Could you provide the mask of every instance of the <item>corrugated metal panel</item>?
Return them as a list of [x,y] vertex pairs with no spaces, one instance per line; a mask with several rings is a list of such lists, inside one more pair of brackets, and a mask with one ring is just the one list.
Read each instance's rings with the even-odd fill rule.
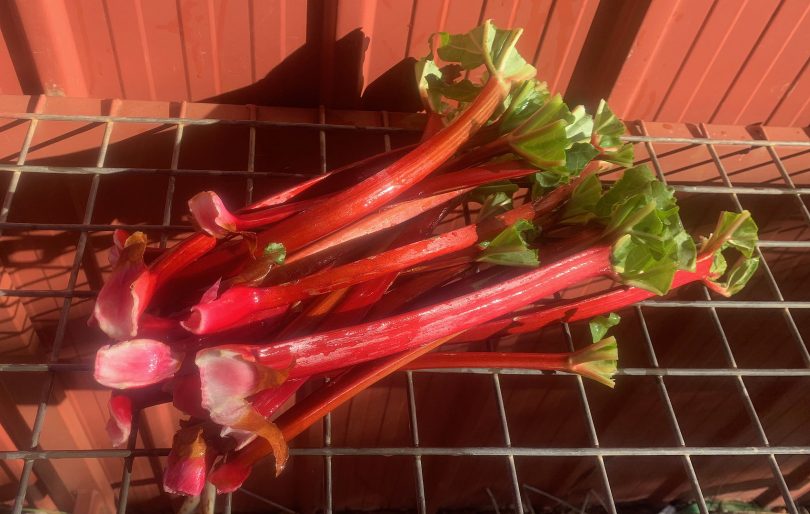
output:
[[[412,87],[412,58],[425,55],[428,36],[435,31],[466,31],[488,17],[503,25],[520,25],[527,28],[519,49],[536,64],[555,91],[566,89],[599,0],[575,0],[563,2],[552,0],[315,0],[308,2],[281,0],[230,2],[222,0],[180,0],[172,3],[159,0],[78,0],[74,2],[35,0],[8,4],[9,21],[2,26],[5,39],[21,39],[13,64],[27,63],[38,72],[39,90],[21,90],[27,93],[44,92],[61,95],[172,101],[214,99],[238,102],[242,98],[232,93],[259,83],[288,81],[300,87],[283,89],[284,96],[260,87],[246,100],[262,104],[317,104],[359,106],[364,90],[385,87],[395,92]],[[0,70],[4,71],[3,93],[21,93],[13,86],[14,68],[4,48],[0,47]],[[308,81],[295,80],[302,74]]]
[[652,2],[609,97],[613,108],[627,117],[658,120],[736,124],[764,123],[788,126],[801,126],[810,123],[810,109],[807,102],[810,83],[807,66],[810,52],[807,36],[810,31],[810,4],[804,0],[680,0]]

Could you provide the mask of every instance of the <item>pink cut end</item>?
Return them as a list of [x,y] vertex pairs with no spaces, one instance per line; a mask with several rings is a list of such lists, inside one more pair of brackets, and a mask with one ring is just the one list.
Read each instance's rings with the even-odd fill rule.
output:
[[196,496],[200,494],[205,484],[207,471],[207,445],[203,437],[203,431],[201,426],[193,426],[181,429],[175,434],[166,469],[164,473],[163,482],[164,490],[169,493]]
[[244,326],[259,321],[276,319],[285,314],[289,306],[285,305],[263,309],[256,306],[260,303],[260,299],[257,295],[260,289],[237,286],[226,291],[217,299],[212,298],[211,290],[207,291],[199,303],[193,307],[187,319],[181,323],[184,328],[193,334],[200,335],[210,334]]
[[204,191],[196,195],[188,201],[188,206],[196,224],[200,230],[216,238],[223,238],[237,230],[236,218],[225,206],[221,199],[216,193],[209,191]]
[[94,377],[100,384],[117,389],[124,389],[142,387],[160,382],[172,377],[179,368],[181,363],[168,346],[156,340],[144,339],[136,339],[105,346],[99,349],[96,355]]
[[124,445],[128,440],[131,432],[132,418],[132,402],[129,396],[113,393],[110,398],[108,406],[110,417],[106,426],[106,430],[113,446],[118,447]]
[[148,272],[143,259],[147,239],[143,233],[137,232],[127,239],[119,253],[112,273],[99,292],[94,309],[93,316],[98,325],[105,334],[114,339],[123,340],[137,336],[138,331],[138,319],[145,309],[154,288],[154,277]]

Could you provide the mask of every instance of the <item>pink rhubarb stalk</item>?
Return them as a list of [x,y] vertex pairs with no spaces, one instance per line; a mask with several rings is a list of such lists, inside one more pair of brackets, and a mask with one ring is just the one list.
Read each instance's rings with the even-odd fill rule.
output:
[[525,369],[543,371],[559,371],[579,374],[612,388],[615,384],[612,377],[615,373],[618,354],[616,342],[612,336],[599,342],[571,353],[525,353],[471,352],[454,353],[450,352],[432,353],[423,356],[406,365],[401,369],[408,370],[478,368],[497,369]]
[[93,315],[100,328],[113,339],[123,340],[136,337],[139,331],[139,320],[151,301],[154,293],[164,286],[168,279],[189,264],[212,249],[216,243],[216,239],[199,233],[190,237],[163,253],[147,268],[144,263],[143,258],[146,246],[146,237],[142,232],[136,232],[127,239],[124,248],[119,251],[119,256],[111,276],[99,292]]
[[480,127],[487,121],[507,93],[509,86],[502,79],[490,79],[480,93],[464,112],[449,125],[429,139],[423,142],[396,162],[366,180],[335,195],[331,202],[319,204],[277,224],[259,235],[259,247],[272,242],[281,242],[290,253],[380,208],[395,198],[436,169],[448,158]]
[[[322,388],[298,402],[278,418],[277,425],[283,436],[285,441],[290,441],[322,417],[361,392],[371,385],[394,372],[402,366],[445,343],[450,336],[397,355],[358,366],[337,377]],[[249,475],[253,465],[261,459],[275,453],[273,448],[266,440],[256,439],[218,465],[209,476],[209,480],[216,485],[218,492],[223,493],[232,492],[239,488]]]
[[199,496],[205,483],[208,468],[212,461],[213,453],[208,447],[203,435],[203,429],[201,425],[197,425],[179,429],[175,434],[166,469],[163,478],[163,487],[166,492],[191,496]]
[[[396,316],[344,329],[336,330],[264,346],[240,345],[200,350],[196,359],[198,364],[234,357],[221,351],[252,355],[256,363],[279,369],[293,361],[295,364],[290,371],[290,377],[308,376],[382,357],[416,347],[496,318],[566,288],[610,271],[610,246],[601,246],[586,250],[570,257],[476,292],[435,305]],[[203,378],[202,389],[223,387],[216,380],[210,384]],[[243,380],[256,380],[251,376],[246,376]],[[240,371],[249,373],[251,369],[245,368]],[[235,378],[228,376],[229,381]]]
[[325,250],[332,247],[399,225],[420,215],[455,199],[469,190],[461,190],[398,203],[369,216],[310,245],[292,255],[286,262],[289,263]]
[[414,242],[361,260],[308,276],[294,282],[277,286],[263,288],[236,286],[227,290],[216,300],[194,306],[189,317],[182,325],[194,334],[206,334],[231,328],[260,319],[293,302],[357,284],[406,269],[417,264],[468,248],[496,234],[520,219],[530,219],[534,216],[533,204],[526,204],[478,225],[470,225],[424,240]]

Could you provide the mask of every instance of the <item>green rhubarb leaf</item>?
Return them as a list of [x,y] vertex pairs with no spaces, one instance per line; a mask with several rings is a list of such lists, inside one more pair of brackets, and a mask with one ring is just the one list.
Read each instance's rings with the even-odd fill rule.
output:
[[584,377],[589,378],[607,386],[613,388],[615,384],[613,377],[617,371],[618,357],[618,346],[614,336],[610,336],[577,351],[571,357],[571,370],[576,373]]
[[589,327],[593,343],[595,343],[603,339],[607,333],[609,329],[619,324],[621,319],[619,315],[615,313],[611,313],[607,316],[598,316],[592,319],[589,323]]
[[632,167],[634,160],[634,146],[630,143],[622,143],[621,138],[626,132],[626,128],[624,124],[609,108],[605,101],[601,100],[593,119],[593,143],[601,152],[600,159],[623,167]]
[[[723,211],[720,216],[717,225],[713,234],[702,246],[701,252],[715,252],[708,282],[712,289],[725,296],[731,296],[742,290],[758,268],[760,258],[754,255],[758,238],[758,228],[748,211],[737,213]],[[740,257],[729,270],[725,254],[729,251],[736,252]]]
[[557,120],[531,132],[527,133],[512,140],[510,144],[511,148],[514,152],[533,165],[539,168],[546,168],[565,165],[566,159],[565,151],[568,144],[565,128],[566,128],[566,120]]
[[474,84],[469,80],[465,79],[452,83],[445,82],[441,77],[431,74],[426,77],[428,88],[432,93],[458,102],[469,103],[473,101],[481,91],[482,86]]
[[286,250],[285,246],[281,243],[271,242],[264,249],[263,254],[265,258],[269,261],[273,262],[278,265],[283,264],[286,258]]
[[505,102],[507,106],[502,115],[498,127],[501,134],[507,133],[521,125],[534,113],[545,104],[549,96],[549,92],[545,82],[541,82],[535,79],[531,79],[519,83],[515,85],[507,98]]
[[488,196],[483,202],[476,219],[476,222],[479,222],[507,211],[513,208],[513,203],[512,196],[504,192],[498,192]]
[[604,193],[596,175],[589,177],[575,189],[563,215],[563,222],[571,224],[595,221],[605,226],[605,235],[617,238],[613,246],[611,260],[614,270],[626,284],[644,288],[661,295],[668,291],[675,273],[678,269],[695,270],[696,248],[693,240],[683,228],[673,190],[657,180],[646,166],[639,166],[625,170],[623,176]]
[[760,260],[759,257],[741,257],[728,272],[723,280],[714,281],[714,290],[728,297],[737,293],[743,289],[758,268]]
[[574,189],[569,200],[565,205],[562,218],[560,223],[567,224],[585,224],[596,217],[595,211],[596,205],[599,201],[602,195],[602,185],[597,175],[589,175]]
[[535,239],[535,227],[531,222],[521,219],[503,231],[490,241],[484,242],[478,246],[483,249],[477,260],[481,262],[487,262],[500,265],[513,266],[522,266],[535,267],[539,265],[538,253],[536,249],[529,248],[527,240]]
[[591,140],[594,122],[592,117],[586,113],[584,106],[581,105],[574,108],[570,113],[567,119],[568,123],[566,130],[566,134],[570,144]]
[[751,257],[755,249],[758,238],[758,228],[749,211],[745,211],[738,213],[723,211],[720,216],[714,232],[704,246],[704,249],[711,249],[731,247],[737,249],[744,257]]
[[499,29],[488,19],[480,26],[464,34],[456,34],[440,33],[440,44],[436,51],[443,61],[459,63],[464,70],[472,70],[484,65],[491,74],[496,75],[505,80],[524,80],[534,76],[535,69],[524,60],[514,46],[522,33],[522,29]]
[[622,167],[628,168],[632,166],[634,161],[634,148],[632,143],[626,143],[615,150],[604,150],[600,155],[600,159]]
[[626,128],[624,124],[610,109],[604,99],[600,101],[593,119],[593,129],[596,136],[594,139],[597,146],[602,149],[617,148],[622,145],[621,136],[625,134]]
[[677,268],[672,259],[667,257],[656,258],[647,246],[639,242],[629,235],[624,235],[614,243],[611,258],[614,271],[621,277],[623,284],[642,288],[659,295],[664,295],[669,291]]

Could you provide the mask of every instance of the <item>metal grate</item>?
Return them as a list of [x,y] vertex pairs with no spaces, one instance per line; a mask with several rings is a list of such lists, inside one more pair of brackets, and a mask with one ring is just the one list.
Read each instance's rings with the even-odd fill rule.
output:
[[[633,309],[639,319],[649,366],[621,368],[618,377],[653,377],[665,408],[666,418],[678,444],[671,446],[606,446],[601,444],[590,397],[580,376],[574,378],[590,445],[578,447],[530,447],[513,445],[502,385],[503,376],[538,374],[527,370],[507,370],[497,373],[482,369],[405,372],[411,446],[366,448],[333,446],[331,417],[324,418],[322,447],[293,449],[291,454],[324,458],[324,511],[333,511],[333,456],[401,456],[414,459],[416,511],[425,512],[429,509],[422,458],[436,456],[472,456],[505,459],[512,496],[509,505],[500,505],[520,513],[531,508],[530,493],[546,494],[521,481],[515,458],[538,457],[573,457],[593,459],[601,482],[603,507],[612,514],[617,513],[616,498],[606,460],[614,457],[675,457],[682,462],[694,499],[702,513],[707,514],[706,495],[692,461],[695,456],[754,456],[767,458],[773,482],[790,514],[800,513],[778,461],[777,456],[810,456],[810,446],[771,446],[746,382],[754,377],[810,377],[810,353],[794,318],[796,311],[810,308],[810,301],[786,300],[762,249],[810,249],[810,241],[763,240],[758,246],[763,272],[775,300],[715,300],[704,286],[701,299],[644,301]],[[392,147],[391,134],[410,130],[389,126],[387,113],[381,112],[381,126],[360,126],[326,123],[325,110],[319,109],[319,123],[270,122],[257,120],[253,109],[249,120],[186,119],[186,103],[181,104],[179,117],[137,118],[117,116],[118,101],[110,104],[108,116],[78,116],[42,114],[44,99],[40,97],[32,113],[1,113],[0,117],[27,123],[27,132],[15,164],[0,164],[0,171],[12,175],[0,211],[0,231],[51,230],[78,232],[78,242],[66,289],[1,289],[0,296],[61,298],[61,308],[49,359],[43,363],[0,364],[0,372],[41,372],[42,388],[28,448],[12,451],[0,451],[0,459],[23,459],[24,465],[12,513],[22,513],[34,461],[41,459],[125,459],[118,501],[118,513],[126,513],[133,459],[168,454],[168,448],[137,449],[135,445],[138,429],[136,422],[127,449],[41,450],[39,441],[57,373],[90,371],[88,364],[60,362],[60,353],[72,302],[78,298],[92,297],[95,292],[74,290],[90,233],[108,232],[119,225],[91,223],[100,184],[107,175],[119,173],[168,175],[161,225],[123,225],[124,228],[160,231],[162,247],[171,232],[187,231],[189,227],[170,223],[177,176],[236,176],[245,178],[245,202],[252,201],[255,177],[302,175],[255,170],[256,129],[268,126],[318,131],[320,171],[326,172],[328,135],[338,131],[361,131],[378,134],[387,150]],[[745,208],[738,195],[766,195],[794,202],[804,218],[805,228],[810,226],[810,213],[801,195],[810,194],[810,187],[796,187],[777,151],[785,148],[810,149],[810,142],[727,139],[711,139],[705,126],[700,127],[703,137],[655,137],[647,135],[644,123],[639,125],[640,134],[625,138],[644,148],[655,171],[681,194],[720,195],[730,198],[737,209]],[[434,373],[484,374],[491,377],[501,434],[501,445],[482,447],[427,447],[420,438],[417,402],[414,386],[417,376]],[[724,377],[733,381],[759,442],[750,446],[687,446],[668,387],[669,377]],[[787,324],[794,344],[803,362],[792,368],[739,368],[718,311],[725,309],[766,309],[780,312]],[[652,309],[691,313],[696,309],[707,312],[721,341],[725,366],[710,368],[677,368],[660,366],[646,317]],[[82,223],[33,223],[8,221],[20,179],[27,173],[90,175],[91,181]],[[25,164],[40,120],[102,123],[104,127],[95,167],[64,167]],[[184,169],[179,167],[185,127],[193,125],[219,125],[224,124],[248,126],[247,168],[243,171]],[[175,128],[169,169],[105,167],[111,134],[117,125],[134,123],[162,124]],[[665,174],[655,144],[681,144],[706,148],[721,180],[718,184],[678,184]],[[773,165],[778,170],[782,185],[734,185],[716,146],[729,145],[766,148]],[[231,495],[218,502],[222,512],[231,513]],[[563,330],[569,348],[575,348],[571,328],[566,324]],[[277,510],[292,511],[258,495]],[[490,492],[496,511],[499,506]]]

